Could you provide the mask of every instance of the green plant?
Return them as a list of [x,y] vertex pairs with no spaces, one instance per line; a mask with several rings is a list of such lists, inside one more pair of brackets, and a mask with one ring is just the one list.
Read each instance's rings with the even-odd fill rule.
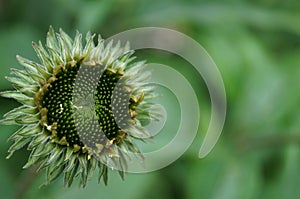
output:
[[86,37],[86,45],[82,45],[82,35],[77,32],[74,41],[62,30],[56,34],[51,26],[47,36],[46,50],[41,43],[32,43],[34,48],[41,63],[36,62],[17,56],[18,61],[24,66],[24,70],[11,69],[13,77],[7,77],[16,90],[3,92],[1,96],[14,99],[21,103],[21,106],[7,113],[1,123],[10,125],[15,124],[21,125],[20,129],[8,139],[15,142],[10,148],[8,158],[12,156],[15,151],[25,146],[32,152],[24,169],[38,163],[38,170],[46,168],[46,185],[53,181],[63,173],[65,186],[70,186],[76,176],[80,176],[80,185],[84,187],[96,168],[99,167],[99,181],[102,176],[107,185],[107,173],[109,167],[118,169],[122,179],[127,166],[127,158],[132,152],[142,158],[142,154],[135,144],[134,139],[145,140],[140,136],[148,134],[144,129],[142,123],[156,116],[150,112],[153,104],[149,101],[153,96],[153,88],[147,84],[149,78],[151,74],[144,70],[145,62],[131,62],[135,59],[127,43],[123,48],[119,43],[114,46],[112,41],[106,45],[99,35],[97,45],[93,41],[95,36],[88,33]]

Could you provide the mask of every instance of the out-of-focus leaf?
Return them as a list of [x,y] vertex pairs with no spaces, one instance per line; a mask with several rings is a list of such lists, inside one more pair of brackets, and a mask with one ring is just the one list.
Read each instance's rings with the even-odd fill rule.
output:
[[31,41],[35,40],[39,38],[36,32],[33,28],[27,27],[23,25],[19,25],[10,28],[0,29],[0,55],[1,59],[0,66],[1,75],[0,82],[0,90],[7,89],[12,87],[9,81],[4,78],[5,76],[9,76],[10,72],[10,68],[15,68],[22,69],[22,68],[16,59],[16,54],[20,54],[26,57],[32,57],[32,59],[36,59],[34,52],[31,46]]
[[[0,125],[0,141],[1,139],[0,149],[1,153],[0,154],[0,178],[4,180],[0,180],[0,192],[2,195],[1,197],[5,198],[9,198],[13,195],[14,191],[13,188],[17,179],[16,176],[17,170],[16,172],[17,165],[16,167],[11,165],[12,162],[7,160],[5,158],[8,154],[7,152],[9,147],[11,143],[6,142],[8,138],[17,128],[17,126],[6,126]],[[6,111],[7,111],[14,106],[10,104],[5,106],[5,107],[1,106],[0,111],[0,116],[2,119],[2,117]],[[1,98],[0,101],[1,104],[8,104],[9,100]]]
[[264,185],[264,191],[262,195],[263,198],[269,198],[280,199],[288,197],[290,197],[294,198],[299,196],[300,195],[300,191],[298,187],[300,180],[298,176],[298,171],[300,164],[299,156],[300,154],[300,150],[298,146],[294,145],[286,148],[285,153],[284,167],[280,174],[280,176],[277,181],[272,182],[268,185]]
[[114,2],[115,1],[106,0],[104,1],[94,1],[87,4],[83,4],[78,13],[81,16],[78,19],[77,28],[81,30],[86,32],[89,31],[96,31],[104,22],[104,20],[108,20],[109,10],[110,12]]
[[[216,26],[222,24],[244,24],[270,30],[285,30],[300,34],[300,16],[298,11],[291,12],[286,10],[278,10],[265,8],[250,4],[240,3],[233,4],[223,3],[201,3],[185,4],[184,2],[180,2],[173,4],[161,3],[161,0],[159,3],[148,5],[146,10],[140,10],[139,16],[135,19],[140,23],[163,25],[164,24],[175,24],[174,22],[178,22],[188,21],[210,26]],[[164,12],[156,13],[157,8],[164,10]]]

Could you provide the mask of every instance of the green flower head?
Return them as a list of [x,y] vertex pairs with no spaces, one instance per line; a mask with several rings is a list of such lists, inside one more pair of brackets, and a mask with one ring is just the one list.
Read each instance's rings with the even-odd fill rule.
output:
[[46,168],[46,185],[63,174],[65,186],[70,186],[75,178],[79,176],[81,185],[83,188],[96,169],[99,173],[99,182],[102,177],[106,185],[108,168],[117,168],[123,179],[128,160],[133,153],[142,159],[142,154],[135,144],[135,140],[146,140],[149,136],[143,126],[150,119],[158,119],[159,115],[153,110],[153,103],[149,101],[154,97],[153,87],[149,85],[150,72],[145,71],[145,62],[134,62],[133,51],[129,49],[129,44],[121,47],[120,42],[115,45],[111,42],[106,45],[99,35],[97,44],[94,41],[95,35],[87,34],[85,45],[82,41],[82,34],[77,33],[73,41],[67,34],[61,30],[56,34],[51,26],[47,36],[45,48],[41,43],[37,44],[33,42],[33,47],[41,63],[39,63],[17,56],[18,61],[24,66],[24,70],[11,69],[12,77],[6,77],[13,85],[15,90],[2,92],[1,96],[14,99],[21,103],[21,106],[6,113],[1,123],[9,125],[16,124],[21,126],[9,139],[15,143],[10,147],[8,158],[12,156],[15,151],[25,146],[32,151],[24,168],[34,165],[38,165],[38,170]]

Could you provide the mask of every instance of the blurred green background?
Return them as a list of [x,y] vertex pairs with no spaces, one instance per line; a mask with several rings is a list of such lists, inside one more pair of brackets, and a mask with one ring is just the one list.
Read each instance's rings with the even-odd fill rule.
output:
[[[88,31],[99,33],[105,38],[128,29],[146,26],[159,26],[177,30],[190,36],[199,42],[206,49],[218,66],[223,78],[227,92],[228,108],[226,123],[220,140],[208,157],[201,159],[197,157],[199,148],[210,117],[210,100],[204,81],[192,71],[192,67],[184,61],[167,53],[152,50],[137,52],[139,59],[145,59],[149,62],[159,62],[174,67],[189,79],[194,88],[200,91],[198,95],[201,111],[201,118],[199,132],[193,144],[181,158],[169,166],[161,170],[145,174],[127,174],[123,182],[115,172],[110,172],[109,185],[97,184],[94,178],[85,189],[80,189],[75,184],[69,189],[63,187],[62,178],[45,188],[38,188],[44,179],[44,173],[36,174],[31,170],[22,170],[29,152],[24,149],[19,151],[9,160],[5,159],[10,143],[5,140],[18,128],[14,126],[0,126],[0,197],[4,199],[19,198],[27,199],[102,198],[116,198],[135,199],[146,198],[166,199],[170,198],[213,199],[300,198],[300,133],[300,116],[298,107],[300,100],[300,86],[299,82],[300,72],[300,1],[296,0],[179,0],[135,0],[106,0],[102,1],[90,0],[55,0],[51,1],[35,0],[0,0],[0,91],[13,88],[4,77],[8,75],[11,67],[21,68],[15,58],[16,53],[36,61],[37,59],[31,46],[31,41],[45,40],[46,32],[51,24],[57,29],[60,27],[74,37],[76,29],[84,33]],[[0,116],[18,104],[12,100],[0,98],[1,107]],[[178,118],[178,105],[174,101],[170,102],[176,114],[168,119],[176,122]],[[170,138],[168,132],[156,138],[163,139]],[[170,124],[166,131],[176,131]]]

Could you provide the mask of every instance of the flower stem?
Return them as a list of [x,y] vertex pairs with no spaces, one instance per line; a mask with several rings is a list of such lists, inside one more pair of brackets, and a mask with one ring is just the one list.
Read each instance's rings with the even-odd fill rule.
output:
[[25,196],[27,192],[30,188],[33,183],[38,175],[37,174],[36,169],[37,171],[37,166],[32,166],[30,169],[26,170],[24,170],[20,176],[17,185],[16,183],[16,188],[15,195],[11,198],[16,199],[21,199],[25,198]]

